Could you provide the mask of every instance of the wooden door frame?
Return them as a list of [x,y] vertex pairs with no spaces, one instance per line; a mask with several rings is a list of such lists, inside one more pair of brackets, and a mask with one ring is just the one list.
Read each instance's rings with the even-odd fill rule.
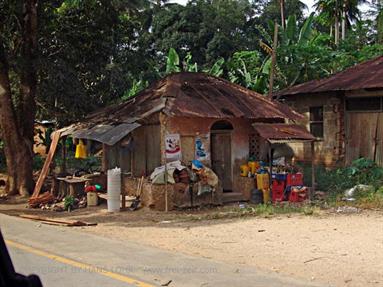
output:
[[[228,134],[230,137],[230,168],[231,186],[231,192],[234,192],[233,188],[234,184],[233,164],[232,149],[233,151],[232,138],[232,134],[233,130],[211,130],[210,133],[210,144],[211,162],[211,167],[213,170],[213,141],[212,139],[213,135],[220,134]],[[223,184],[222,187],[223,189]]]

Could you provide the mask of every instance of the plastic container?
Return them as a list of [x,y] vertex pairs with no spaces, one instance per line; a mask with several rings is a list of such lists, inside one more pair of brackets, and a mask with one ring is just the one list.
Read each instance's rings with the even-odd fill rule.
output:
[[275,179],[281,181],[286,181],[287,175],[288,174],[282,173],[273,173],[272,175],[272,179]]
[[88,207],[93,206],[97,206],[98,204],[98,196],[97,192],[87,192],[87,205]]
[[120,210],[120,206],[121,184],[121,169],[116,167],[115,169],[108,170],[107,173],[107,206],[108,212],[119,212]]
[[262,191],[257,189],[253,189],[251,192],[251,200],[250,198],[251,203],[255,204],[259,204],[263,203],[263,193]]
[[76,146],[75,157],[77,159],[85,159],[87,156],[87,148],[82,139],[80,139],[78,145]]
[[268,188],[266,189],[262,189],[263,197],[263,203],[269,203],[270,201],[270,189]]
[[301,202],[307,199],[308,197],[308,191],[307,187],[301,186],[293,186],[292,188],[291,186],[291,191],[289,197],[289,201],[292,202]]
[[269,176],[266,172],[265,174],[257,174],[256,178],[257,182],[257,188],[260,189],[269,189]]
[[255,174],[259,168],[260,166],[258,162],[253,161],[249,161],[248,164],[248,165],[250,169],[251,174]]
[[272,180],[272,201],[274,202],[279,201],[283,201],[284,199],[285,182],[284,181],[274,180],[276,179]]
[[246,164],[245,165],[241,165],[240,167],[241,173],[239,174],[243,177],[248,177],[248,174],[250,170],[249,166]]
[[299,186],[303,185],[303,175],[302,173],[290,174],[291,173],[287,174],[287,181],[286,179],[287,186]]

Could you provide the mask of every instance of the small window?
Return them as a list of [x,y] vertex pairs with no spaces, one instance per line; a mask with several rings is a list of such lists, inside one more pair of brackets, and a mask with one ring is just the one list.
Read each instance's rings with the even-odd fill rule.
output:
[[323,128],[323,106],[318,106],[320,107],[310,107],[310,130],[311,134],[315,136],[317,138],[323,138],[324,131]]
[[382,109],[382,97],[366,97],[362,98],[350,98],[346,99],[346,110],[349,111],[381,111]]
[[250,134],[249,137],[249,157],[251,157],[258,160],[259,158],[260,160],[260,147],[259,136],[256,134]]

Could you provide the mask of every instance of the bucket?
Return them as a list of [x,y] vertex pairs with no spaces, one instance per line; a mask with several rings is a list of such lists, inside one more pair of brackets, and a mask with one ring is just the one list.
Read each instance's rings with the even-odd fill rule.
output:
[[98,204],[98,194],[95,192],[88,192],[87,195],[87,204],[88,208],[90,206],[97,206]]
[[263,202],[263,193],[262,191],[257,189],[253,189],[251,192],[251,200],[250,198],[251,203],[256,204],[262,204]]
[[120,206],[121,184],[121,169],[116,167],[115,169],[111,169],[107,171],[107,204],[108,212],[119,212],[120,210]]

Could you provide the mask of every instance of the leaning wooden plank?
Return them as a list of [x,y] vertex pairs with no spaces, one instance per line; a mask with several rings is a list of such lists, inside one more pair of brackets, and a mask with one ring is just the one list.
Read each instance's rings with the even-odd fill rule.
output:
[[40,206],[40,204],[45,204],[53,202],[55,199],[53,195],[49,192],[46,192],[36,197],[32,198],[31,197],[28,201],[30,207],[35,208]]
[[56,151],[61,134],[62,133],[57,131],[53,133],[52,143],[51,143],[49,151],[38,179],[33,193],[31,197],[33,198],[38,196],[40,192],[43,185],[45,179],[49,171],[49,168]]
[[89,223],[81,221],[75,220],[56,219],[52,218],[42,217],[36,215],[32,215],[22,214],[18,216],[20,217],[43,222],[48,222],[56,224],[60,224],[68,226],[93,226],[98,224],[96,223]]

